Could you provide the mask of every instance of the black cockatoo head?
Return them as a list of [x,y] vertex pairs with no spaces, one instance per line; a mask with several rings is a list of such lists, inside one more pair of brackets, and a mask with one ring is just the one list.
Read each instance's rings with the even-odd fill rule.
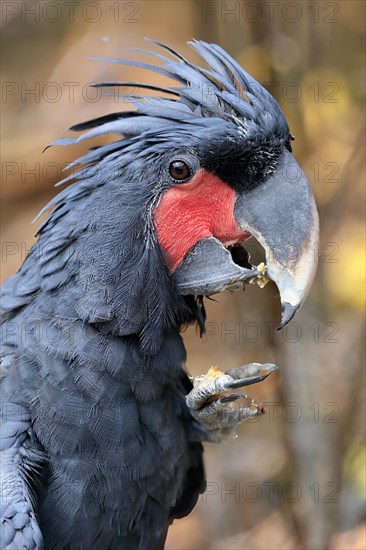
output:
[[[291,153],[291,135],[285,118],[274,98],[217,45],[192,41],[191,46],[208,66],[201,68],[166,47],[173,59],[153,53],[164,64],[161,68],[138,62],[113,61],[152,70],[175,80],[179,84],[168,89],[129,82],[99,82],[100,87],[136,86],[163,92],[165,97],[128,96],[136,110],[111,114],[73,127],[74,131],[87,131],[77,138],[57,140],[56,144],[67,144],[111,133],[122,136],[118,140],[91,150],[70,166],[83,166],[70,176],[80,181],[66,189],[50,203],[58,205],[41,229],[41,234],[66,211],[71,215],[73,202],[77,204],[83,199],[83,211],[77,208],[73,215],[82,247],[74,257],[79,260],[78,277],[88,287],[78,303],[78,313],[89,322],[110,323],[111,330],[123,334],[144,332],[146,340],[151,343],[158,326],[167,326],[170,319],[175,318],[178,324],[189,319],[193,296],[208,295],[240,285],[258,275],[242,245],[252,235],[264,248],[266,255],[266,274],[278,286],[282,305],[282,326],[288,322],[304,300],[312,281],[316,265],[314,250],[318,235],[318,217],[312,194],[304,175]],[[83,241],[83,226],[95,228]]]

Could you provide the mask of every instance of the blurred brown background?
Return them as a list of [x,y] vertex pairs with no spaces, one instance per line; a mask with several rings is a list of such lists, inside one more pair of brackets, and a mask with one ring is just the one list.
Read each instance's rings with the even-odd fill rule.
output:
[[269,285],[264,289],[248,287],[243,294],[221,295],[209,303],[207,333],[201,340],[192,327],[184,335],[188,351],[188,369],[198,375],[213,365],[226,369],[251,361],[274,361],[280,366],[279,374],[247,391],[265,404],[267,413],[257,421],[241,425],[238,439],[206,449],[208,490],[190,516],[174,523],[169,535],[167,549],[319,549],[348,550],[365,548],[365,476],[363,335],[364,331],[364,123],[365,1],[228,1],[179,1],[63,2],[1,1],[2,45],[1,159],[2,163],[2,248],[1,279],[8,277],[18,267],[32,243],[35,227],[30,223],[45,202],[55,194],[53,186],[61,176],[60,168],[81,151],[70,148],[52,148],[41,154],[45,146],[78,121],[129,107],[122,98],[100,97],[87,83],[100,80],[133,80],[166,83],[160,75],[148,75],[131,68],[88,60],[91,56],[146,59],[130,49],[151,47],[142,38],[150,36],[194,57],[185,42],[193,37],[220,44],[277,97],[295,136],[294,153],[311,183],[320,213],[319,267],[314,285],[305,306],[285,331],[277,334],[274,329],[280,317],[276,287]]

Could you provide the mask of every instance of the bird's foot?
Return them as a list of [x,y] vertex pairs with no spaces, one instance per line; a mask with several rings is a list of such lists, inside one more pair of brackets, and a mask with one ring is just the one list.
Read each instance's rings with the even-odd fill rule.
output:
[[208,435],[207,440],[211,442],[219,442],[236,437],[236,427],[244,421],[262,414],[264,410],[264,406],[245,394],[232,392],[232,390],[260,382],[277,369],[277,365],[252,363],[223,372],[214,366],[204,375],[193,379],[194,388],[186,397],[187,404],[192,414],[205,428]]

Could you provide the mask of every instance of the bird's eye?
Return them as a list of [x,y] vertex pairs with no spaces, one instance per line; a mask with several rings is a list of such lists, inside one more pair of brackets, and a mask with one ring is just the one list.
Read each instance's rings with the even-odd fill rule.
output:
[[178,160],[171,162],[169,166],[169,173],[172,178],[176,181],[182,182],[180,181],[187,180],[191,175],[191,171],[189,167],[185,162]]

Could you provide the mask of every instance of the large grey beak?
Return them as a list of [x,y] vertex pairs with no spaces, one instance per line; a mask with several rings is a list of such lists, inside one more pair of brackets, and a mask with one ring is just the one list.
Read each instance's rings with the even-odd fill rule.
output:
[[282,308],[282,315],[279,329],[284,327],[292,318],[304,300],[311,286],[317,266],[317,246],[319,234],[319,225],[318,214],[310,187],[302,171],[291,154],[285,150],[273,174],[264,183],[253,190],[239,195],[234,208],[234,215],[237,222],[240,227],[255,237],[264,248],[266,255],[266,275],[275,282],[279,290]]

